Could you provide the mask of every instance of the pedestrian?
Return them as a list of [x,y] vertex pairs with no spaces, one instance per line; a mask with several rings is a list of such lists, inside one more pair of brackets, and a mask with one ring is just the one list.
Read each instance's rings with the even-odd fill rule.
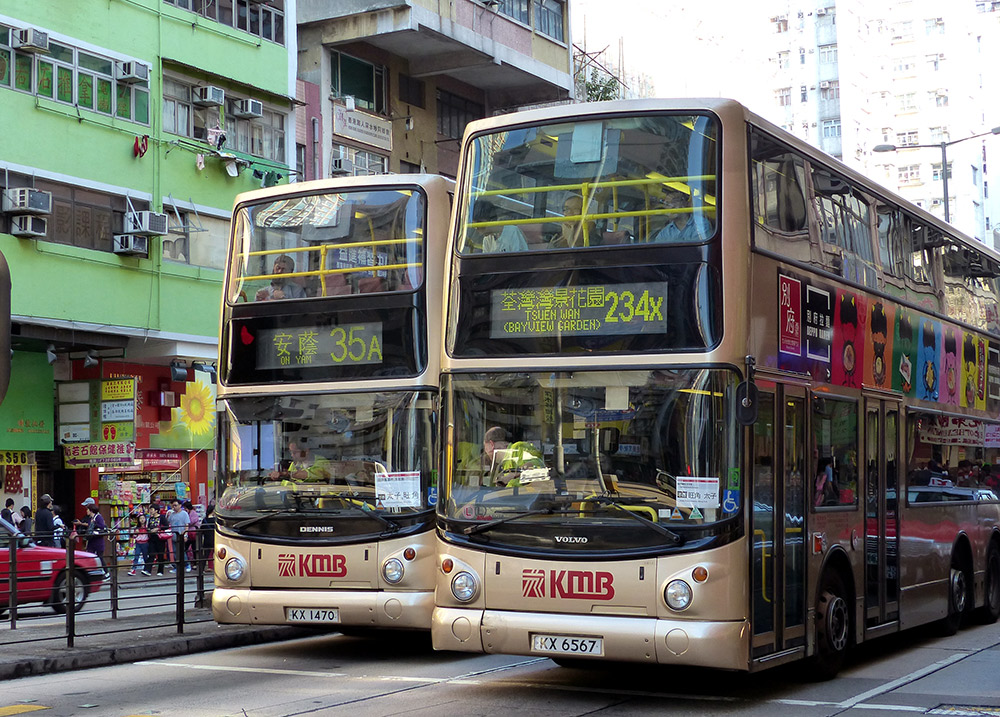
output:
[[166,541],[170,539],[169,525],[166,521],[166,517],[161,515],[155,506],[151,506],[147,521],[148,536],[149,570],[158,577],[163,577],[166,558]]
[[7,498],[3,509],[0,513],[0,517],[12,524],[14,524],[13,509],[15,502],[12,498]]
[[11,510],[11,521],[18,530],[20,530],[20,527],[23,520],[23,514],[18,510],[14,510],[14,500],[8,499],[9,506]]
[[174,563],[170,569],[171,572],[176,572],[176,565],[179,564],[183,565],[186,535],[190,519],[188,514],[185,510],[181,501],[175,498],[171,503],[172,510],[168,515],[168,524],[173,534],[171,543],[174,551],[170,559]]
[[215,529],[216,519],[214,513],[215,507],[215,503],[211,501],[206,510],[206,514],[204,519],[201,523],[202,543],[202,559],[206,561],[206,571],[209,571],[209,566],[214,554],[214,549]]
[[61,507],[57,505],[53,504],[51,508],[53,515],[53,541],[55,547],[65,548],[65,524],[61,516]]
[[39,506],[35,518],[35,528],[37,536],[36,541],[38,545],[53,547],[55,546],[54,537],[54,516],[51,508],[52,504],[52,497],[48,494],[43,494],[39,500]]
[[107,533],[106,523],[93,497],[88,497],[81,505],[88,509],[88,514],[85,520],[74,521],[78,528],[78,533],[86,539],[86,549],[97,556],[104,572],[105,580],[110,576],[104,555],[105,551],[105,537]]
[[140,512],[137,517],[137,525],[135,533],[134,550],[134,554],[131,568],[127,575],[134,576],[138,570],[141,562],[141,573],[145,576],[150,576],[149,565],[149,534],[146,523],[146,516]]
[[187,571],[190,572],[198,558],[196,551],[198,542],[198,534],[201,522],[201,516],[190,501],[186,501],[183,508],[187,511],[189,518],[189,524],[186,536],[185,552],[188,559]]
[[20,522],[19,529],[25,536],[31,537],[33,527],[32,512],[29,506],[25,505],[19,510],[23,520]]

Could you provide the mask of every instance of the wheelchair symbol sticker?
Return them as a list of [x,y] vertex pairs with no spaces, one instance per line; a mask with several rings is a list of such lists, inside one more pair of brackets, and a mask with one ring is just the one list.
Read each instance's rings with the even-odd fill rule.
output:
[[428,502],[427,500],[429,506],[436,506],[438,499],[438,491],[437,486],[429,486],[428,489]]
[[723,513],[738,513],[740,502],[740,491],[738,490],[726,489],[724,493],[722,504]]

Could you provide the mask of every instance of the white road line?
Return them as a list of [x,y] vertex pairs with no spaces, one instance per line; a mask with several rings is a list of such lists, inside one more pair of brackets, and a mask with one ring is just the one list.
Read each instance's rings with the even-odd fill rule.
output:
[[346,673],[296,670],[231,666],[209,665],[157,660],[159,661],[143,661],[135,662],[136,665],[149,665],[177,667],[200,670],[230,672],[256,673],[261,674],[288,675],[311,677],[347,677]]
[[848,699],[839,703],[839,707],[848,708],[853,707],[871,698],[891,691],[900,686],[910,683],[960,661],[976,653],[970,652],[960,652],[930,665]]
[[869,703],[859,703],[853,707],[861,709],[875,710],[911,712],[915,712],[923,714],[934,714],[934,712],[927,709],[929,708],[922,707],[899,705],[888,705]]

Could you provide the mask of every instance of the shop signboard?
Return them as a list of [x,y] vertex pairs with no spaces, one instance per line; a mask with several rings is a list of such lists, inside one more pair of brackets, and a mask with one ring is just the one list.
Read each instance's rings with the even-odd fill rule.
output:
[[11,378],[8,391],[0,407],[0,449],[32,451],[51,451],[54,445],[54,417],[51,396],[53,381],[53,368],[47,361],[44,353],[14,351],[11,360]]
[[63,445],[66,468],[79,468],[99,466],[110,466],[133,463],[135,456],[135,443],[131,441],[123,441],[119,442],[77,443]]
[[392,128],[391,121],[371,114],[355,110],[349,110],[346,106],[338,104],[334,106],[334,134],[373,146],[388,151],[392,150]]
[[57,397],[60,442],[65,443],[111,443],[134,442],[136,437],[136,381],[134,377],[119,377],[114,379],[63,382],[59,384]]
[[139,452],[138,456],[142,462],[142,467],[144,471],[174,471],[180,469],[185,455],[183,451],[161,450],[144,450]]
[[29,463],[29,451],[4,450],[0,452],[0,465],[25,465]]

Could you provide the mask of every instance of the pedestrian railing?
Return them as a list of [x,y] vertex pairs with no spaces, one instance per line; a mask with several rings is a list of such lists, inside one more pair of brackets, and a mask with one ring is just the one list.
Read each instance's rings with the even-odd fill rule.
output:
[[[105,553],[98,564],[76,539],[59,540],[51,534],[28,533],[9,536],[6,547],[0,539],[0,560],[5,546],[8,557],[6,576],[0,575],[0,616],[11,630],[2,641],[6,644],[44,640],[65,640],[68,647],[73,647],[77,638],[142,629],[174,627],[180,635],[186,625],[212,621],[211,612],[196,611],[194,615],[187,608],[210,608],[214,586],[213,565],[214,531],[206,527],[183,533],[173,533],[164,543],[165,556],[139,564],[133,574],[131,568],[133,561],[127,547],[133,544],[138,531],[112,530],[105,538]],[[65,632],[53,636],[51,628],[43,632],[24,629],[41,623],[51,627],[54,621],[64,622]],[[140,614],[145,616],[140,625],[130,627],[126,618]],[[151,615],[164,618],[150,620]]]

